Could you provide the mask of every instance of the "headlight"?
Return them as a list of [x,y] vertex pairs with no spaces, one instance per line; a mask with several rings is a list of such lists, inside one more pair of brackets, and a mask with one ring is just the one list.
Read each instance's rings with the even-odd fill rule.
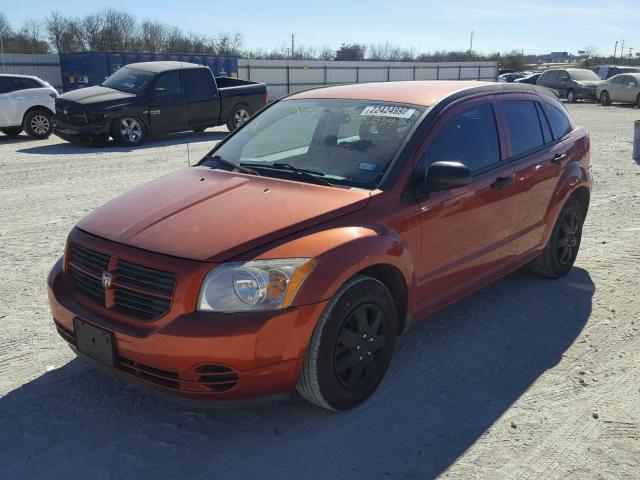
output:
[[198,310],[203,311],[232,312],[281,309],[290,306],[303,283],[315,267],[317,262],[313,259],[305,258],[294,258],[292,259],[266,260],[243,262],[238,262],[223,264],[213,269],[206,277],[201,288],[198,303]]

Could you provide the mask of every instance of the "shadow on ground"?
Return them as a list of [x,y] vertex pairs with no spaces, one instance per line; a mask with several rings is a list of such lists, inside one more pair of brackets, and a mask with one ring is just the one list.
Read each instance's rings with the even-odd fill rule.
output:
[[[443,472],[490,427],[511,429],[509,419],[500,417],[546,370],[555,366],[589,320],[595,288],[587,271],[576,268],[563,280],[544,280],[519,271],[427,319],[401,337],[388,376],[372,399],[353,411],[333,414],[308,405],[297,397],[285,402],[240,409],[194,411],[149,396],[101,374],[76,360],[15,390],[0,399],[0,460],[5,478],[217,478],[288,478],[323,479],[432,478]],[[574,385],[558,385],[559,401]]]
[[143,145],[136,147],[131,147],[121,146],[117,144],[112,140],[103,145],[87,146],[74,144],[66,142],[53,144],[46,144],[20,149],[17,152],[22,153],[44,155],[66,155],[81,154],[85,155],[94,152],[128,152],[153,148],[158,148],[183,144],[220,141],[227,136],[227,132],[213,131],[206,131],[204,132],[188,132],[170,135],[165,137],[155,138],[148,139]]

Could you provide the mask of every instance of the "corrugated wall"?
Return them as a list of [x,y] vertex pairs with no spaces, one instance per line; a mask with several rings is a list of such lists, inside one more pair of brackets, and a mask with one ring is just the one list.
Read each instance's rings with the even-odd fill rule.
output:
[[46,81],[59,90],[62,90],[62,81],[60,69],[60,62],[57,54],[5,54],[0,56],[0,73],[34,75]]
[[451,62],[429,63],[395,62],[371,62],[367,61],[353,62],[283,60],[257,60],[239,59],[239,78],[263,82],[268,85],[271,98],[278,98],[289,93],[325,85],[349,83],[418,80],[477,80],[496,81],[498,74],[497,62]]

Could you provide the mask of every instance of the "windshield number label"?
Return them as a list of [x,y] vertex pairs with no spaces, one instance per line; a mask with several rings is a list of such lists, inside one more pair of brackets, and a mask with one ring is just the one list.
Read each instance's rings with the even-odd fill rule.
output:
[[361,162],[358,168],[362,170],[370,171],[374,171],[377,169],[377,165],[375,164],[365,162]]
[[365,107],[361,113],[361,116],[387,117],[407,119],[411,118],[414,113],[415,113],[415,109],[411,108],[396,106],[376,105]]

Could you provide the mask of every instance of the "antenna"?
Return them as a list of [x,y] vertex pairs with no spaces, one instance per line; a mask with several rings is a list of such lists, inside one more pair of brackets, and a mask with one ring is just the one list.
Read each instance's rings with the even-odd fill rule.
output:
[[[186,129],[188,126],[188,120],[186,102],[186,95],[184,77],[184,72],[183,63],[181,60],[181,70],[180,68],[181,76],[182,92],[183,96],[182,97],[183,109],[184,125]],[[191,132],[187,131],[186,143],[187,149],[187,161],[189,167],[190,165],[190,142],[189,140]]]

